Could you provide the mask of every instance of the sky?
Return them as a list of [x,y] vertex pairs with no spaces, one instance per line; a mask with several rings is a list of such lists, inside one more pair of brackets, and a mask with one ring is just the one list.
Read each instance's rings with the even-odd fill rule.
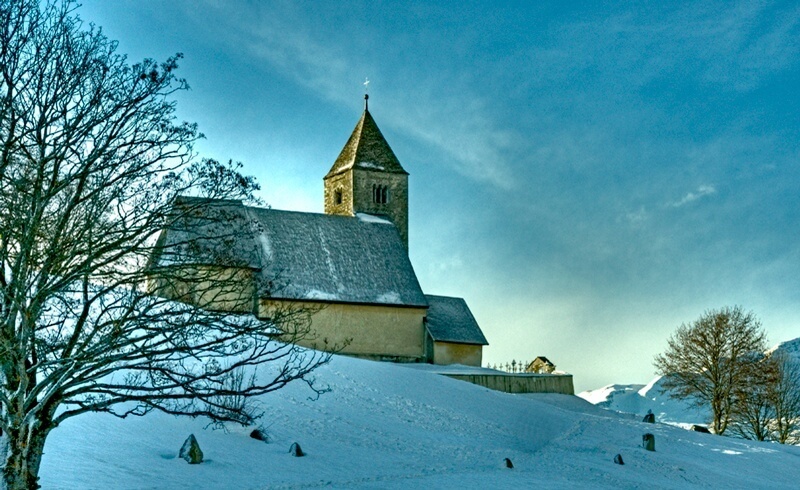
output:
[[179,70],[192,89],[177,96],[179,118],[197,123],[206,137],[196,147],[199,156],[238,161],[261,183],[260,197],[275,209],[323,212],[322,182],[363,111],[364,80],[369,79],[370,111],[409,176],[410,258],[425,293],[465,297],[490,344],[484,351],[484,364],[546,357],[574,376],[576,392],[614,383],[646,383],[654,376],[653,357],[664,350],[671,332],[709,310],[738,304],[760,317],[771,344],[800,337],[800,8],[795,2],[635,2],[326,2],[85,0],[77,12],[86,21],[98,24],[132,62],[184,53]]

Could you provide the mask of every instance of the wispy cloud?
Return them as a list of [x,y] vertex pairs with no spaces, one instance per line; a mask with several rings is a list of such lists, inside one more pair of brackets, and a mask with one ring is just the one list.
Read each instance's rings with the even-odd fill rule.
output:
[[707,196],[715,194],[716,190],[714,186],[710,185],[701,185],[694,191],[688,193],[680,199],[676,201],[669,203],[669,206],[674,207],[680,207],[694,202]]
[[648,220],[649,216],[648,212],[644,206],[640,206],[638,210],[628,212],[624,216],[624,220],[633,225],[639,225],[643,223]]
[[[467,85],[455,79],[447,90],[442,90],[438,77],[422,76],[410,83],[381,84],[381,80],[392,80],[397,77],[392,64],[380,63],[361,55],[358,48],[367,36],[363,33],[333,42],[309,23],[305,23],[290,6],[252,8],[237,10],[210,3],[209,8],[229,37],[228,41],[247,51],[251,58],[271,66],[285,77],[336,104],[352,106],[366,75],[374,82],[370,87],[370,93],[382,93],[379,123],[385,127],[391,127],[439,150],[449,157],[451,165],[465,176],[506,189],[514,187],[515,183],[506,152],[516,141],[514,130],[499,123],[487,109],[491,104]],[[391,45],[390,41],[383,39],[383,43]]]

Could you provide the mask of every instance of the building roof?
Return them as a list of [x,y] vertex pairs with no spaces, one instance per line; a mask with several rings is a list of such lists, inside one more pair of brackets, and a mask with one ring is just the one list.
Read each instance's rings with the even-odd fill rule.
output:
[[483,345],[489,345],[465,301],[461,298],[430,295],[425,295],[429,305],[427,316],[427,328],[434,341],[465,343]]
[[325,178],[328,178],[351,169],[356,168],[386,172],[408,174],[403,168],[369,112],[366,108],[350,137]]
[[[371,215],[353,217],[275,210],[244,205],[239,201],[206,200],[206,206],[198,206],[191,219],[162,235],[163,241],[171,243],[203,235],[206,214],[214,215],[223,210],[227,220],[225,242],[216,239],[203,241],[207,246],[193,248],[194,259],[181,263],[238,265],[258,271],[258,291],[261,298],[427,307],[427,301],[421,289],[399,233],[391,222]],[[169,264],[170,258],[164,253],[158,261],[159,265]]]
[[147,267],[162,266],[207,265],[260,269],[262,265],[254,242],[243,235],[241,230],[246,229],[248,225],[242,202],[238,200],[212,199],[185,196],[178,196],[171,210],[173,222],[169,228],[162,231],[154,253],[151,257]]
[[355,303],[388,304],[426,307],[428,302],[423,294],[401,238],[396,228],[391,222],[369,215],[360,215],[355,217],[283,211],[249,207],[248,211],[261,227],[260,231],[255,237],[261,247],[264,266],[262,273],[266,279],[285,277],[280,287],[272,293],[273,297]]

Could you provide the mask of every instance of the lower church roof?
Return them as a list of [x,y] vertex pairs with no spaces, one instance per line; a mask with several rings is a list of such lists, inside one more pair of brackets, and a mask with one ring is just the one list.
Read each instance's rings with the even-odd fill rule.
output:
[[453,297],[426,295],[429,306],[427,314],[427,329],[434,341],[487,345],[487,341],[464,299]]

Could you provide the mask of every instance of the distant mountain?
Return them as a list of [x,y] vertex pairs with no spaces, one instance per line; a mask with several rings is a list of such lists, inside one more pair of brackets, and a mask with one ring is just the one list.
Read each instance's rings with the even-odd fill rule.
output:
[[582,392],[576,395],[596,405],[603,408],[620,412],[634,414],[642,418],[650,409],[655,415],[657,421],[681,426],[689,426],[693,424],[706,425],[709,419],[709,415],[707,410],[695,408],[686,402],[672,399],[663,391],[662,377],[658,376],[646,385],[638,384],[631,384],[627,385],[617,384],[608,385],[599,389]]
[[777,351],[781,351],[785,352],[795,358],[800,363],[800,338],[786,341],[779,344],[767,351],[769,353]]
[[[607,409],[625,413],[635,414],[642,417],[650,410],[655,414],[657,421],[685,427],[695,424],[706,425],[710,419],[709,410],[692,407],[688,402],[671,399],[663,390],[662,377],[658,376],[646,385],[638,384],[611,384],[598,389],[585,391],[576,395],[595,405]],[[767,352],[783,351],[792,356],[800,363],[800,338],[783,342],[771,348]]]

